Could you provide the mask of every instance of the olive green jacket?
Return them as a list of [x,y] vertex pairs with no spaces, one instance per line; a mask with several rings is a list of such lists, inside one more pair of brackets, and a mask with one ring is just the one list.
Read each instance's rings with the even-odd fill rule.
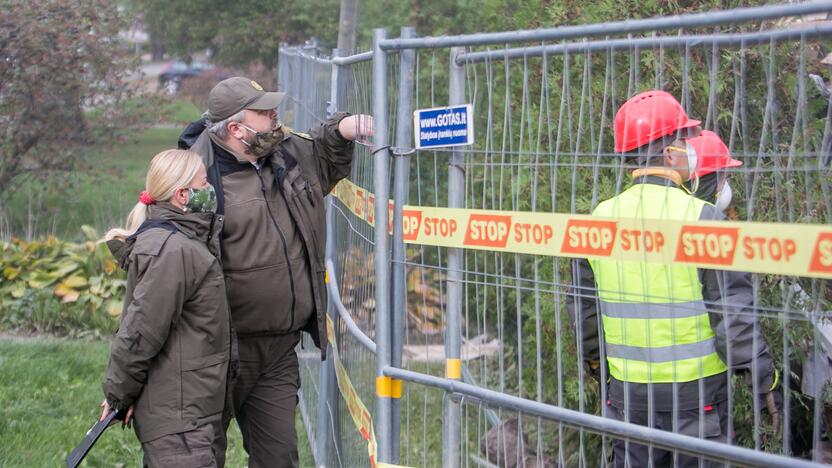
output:
[[184,213],[169,203],[150,206],[149,218],[135,234],[123,242],[115,239],[107,244],[128,274],[126,293],[118,330],[111,343],[110,357],[103,389],[110,406],[117,409],[133,405],[136,432],[142,443],[166,435],[186,431],[219,419],[223,410],[231,348],[230,323],[222,270],[219,260],[219,231],[222,227],[222,217],[209,213]]
[[349,114],[339,113],[306,134],[285,129],[285,137],[274,152],[253,164],[236,156],[216,138],[204,130],[204,124],[195,123],[183,134],[180,143],[201,155],[208,170],[208,179],[218,192],[218,211],[227,217],[222,235],[223,263],[233,326],[239,337],[291,333],[301,329],[307,331],[321,350],[322,360],[326,355],[326,329],[325,316],[327,300],[325,277],[326,212],[324,198],[340,180],[350,173],[354,151],[354,143],[343,138],[337,130],[339,122]]

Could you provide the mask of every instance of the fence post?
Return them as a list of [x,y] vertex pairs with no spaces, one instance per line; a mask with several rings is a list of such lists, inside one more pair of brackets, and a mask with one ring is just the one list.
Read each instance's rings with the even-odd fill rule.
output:
[[[405,261],[406,253],[403,237],[403,207],[408,201],[410,162],[410,155],[406,148],[411,148],[412,138],[412,127],[410,123],[412,118],[415,63],[415,50],[407,49],[400,53],[400,77],[397,116],[394,186],[393,243],[393,305],[391,345],[392,349],[391,363],[392,367],[401,367],[406,299],[407,294]],[[400,391],[401,380],[393,380],[396,388],[392,402],[392,441],[391,454],[393,463],[400,463],[401,426],[401,415],[402,403]],[[401,38],[415,37],[415,29],[411,27],[401,27]]]
[[300,104],[302,97],[303,82],[302,63],[300,55],[301,48],[297,46],[296,52],[293,58],[293,67],[292,74],[294,78],[291,83],[293,90],[289,97],[292,99],[292,122],[291,126],[299,129],[303,129],[302,123],[300,116],[301,107]]
[[[280,43],[278,49],[277,55],[277,59],[275,67],[276,76],[274,86],[276,91],[282,91],[281,87],[283,86],[283,80],[281,80],[285,66],[282,61],[284,60],[284,51],[285,43]],[[278,108],[282,110],[282,105]]]
[[[461,380],[461,320],[462,298],[462,273],[461,269],[462,249],[450,247],[447,258],[447,300],[445,342],[446,364],[446,378]],[[443,467],[458,467],[460,463],[461,417],[461,402],[447,393],[444,402]],[[449,164],[448,204],[450,208],[464,208],[464,152],[456,148],[451,154]],[[449,105],[465,104],[465,68],[456,63],[456,56],[465,50],[460,47],[452,47],[450,53],[450,64]]]
[[314,120],[314,95],[316,87],[314,74],[315,70],[315,62],[309,58],[306,54],[310,54],[312,57],[316,56],[317,49],[310,46],[306,48],[302,57],[304,82],[302,86],[303,94],[303,98],[301,104],[304,110],[305,120],[302,129],[308,129],[312,127]]
[[373,29],[372,102],[372,110],[374,122],[373,175],[375,198],[374,214],[376,219],[374,231],[376,324],[376,410],[375,418],[377,425],[376,429],[378,461],[389,463],[391,458],[390,443],[391,438],[390,423],[391,400],[390,395],[390,378],[384,376],[383,369],[389,366],[391,358],[390,345],[390,294],[390,256],[388,226],[389,170],[387,79],[387,55],[380,47],[380,42],[386,39],[386,30],[382,28]]
[[[320,365],[320,384],[321,392],[319,396],[316,435],[317,451],[316,462],[319,467],[328,466],[329,443],[331,439],[337,445],[338,441],[335,426],[337,422],[339,395],[337,391],[333,353],[332,348],[328,343],[320,343],[327,348],[327,359]],[[332,255],[334,251],[334,236],[332,202],[332,196],[327,196],[326,201],[326,238],[325,261],[332,260]],[[332,63],[329,106],[327,110],[327,118],[337,110],[338,74],[338,65]],[[337,312],[334,307],[328,305],[327,314],[333,322],[337,325]],[[339,53],[337,49],[333,49],[332,57],[337,57]],[[331,419],[333,430],[329,431]]]

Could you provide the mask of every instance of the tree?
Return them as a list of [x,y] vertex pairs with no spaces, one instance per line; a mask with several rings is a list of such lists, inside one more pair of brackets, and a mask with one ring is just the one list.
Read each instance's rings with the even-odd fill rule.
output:
[[135,67],[129,50],[119,44],[116,34],[127,26],[114,5],[109,0],[0,0],[0,127],[0,195],[23,176],[43,174],[47,171],[68,170],[78,161],[78,146],[98,141],[103,136],[127,127],[136,107],[128,105],[131,94],[124,77]]
[[241,0],[229,3],[212,0],[181,0],[174,2],[166,0],[134,0],[134,8],[143,15],[150,31],[161,36],[160,41],[168,53],[186,59],[196,52],[210,48],[214,53],[215,60],[220,64],[233,67],[242,67],[257,63],[270,67],[276,65],[277,49],[281,42],[302,43],[311,37],[319,37],[325,44],[334,45],[338,30],[338,0],[309,0],[298,6],[267,0]]
[[339,26],[339,33],[337,46],[342,56],[350,55],[354,54],[356,45],[356,36],[359,0],[341,0]]

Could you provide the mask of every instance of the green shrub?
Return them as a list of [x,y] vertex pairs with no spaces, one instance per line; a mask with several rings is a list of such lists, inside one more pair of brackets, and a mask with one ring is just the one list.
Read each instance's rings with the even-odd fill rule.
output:
[[124,274],[103,243],[96,243],[97,235],[92,228],[85,226],[81,228],[87,240],[82,243],[70,243],[50,237],[42,241],[27,242],[17,239],[0,243],[0,327],[64,335],[106,334],[115,330],[117,318],[121,312],[125,283]]

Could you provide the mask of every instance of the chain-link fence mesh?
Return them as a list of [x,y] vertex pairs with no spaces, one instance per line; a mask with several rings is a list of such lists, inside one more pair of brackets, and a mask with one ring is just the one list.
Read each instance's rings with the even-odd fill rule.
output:
[[[371,57],[366,55],[339,66],[307,49],[282,47],[279,64],[279,86],[290,94],[282,114],[287,125],[302,130],[325,119],[328,103],[339,112],[372,113],[374,91],[388,95],[387,119],[390,136],[412,121],[400,121],[399,105],[414,109],[445,106],[452,101],[452,69],[456,63],[464,77],[461,99],[473,105],[475,143],[468,147],[411,152],[394,138],[357,145],[350,182],[365,192],[356,195],[366,202],[374,191],[374,152],[386,149],[391,156],[391,169],[403,157],[410,163],[406,203],[414,207],[453,207],[452,174],[462,175],[462,209],[587,215],[634,187],[632,162],[613,151],[615,114],[627,99],[643,91],[661,89],[676,97],[689,116],[721,138],[740,166],[718,171],[734,190],[723,216],[729,221],[829,226],[832,209],[828,192],[832,104],[829,88],[832,29],[826,20],[830,5],[817,4],[814,17],[794,16],[800,3],[768,15],[722,16],[722,20],[661,23],[633,30],[612,23],[569,35],[543,34],[518,46],[504,36],[449,39],[468,49],[454,51],[425,39],[400,46],[389,40],[385,89],[374,89]],[[449,301],[449,288],[459,287],[459,332],[463,382],[548,407],[520,412],[514,403],[412,383],[403,386],[400,423],[388,425],[395,461],[410,466],[462,465],[467,466],[599,466],[612,459],[614,432],[552,416],[551,407],[611,418],[622,404],[631,423],[684,433],[679,394],[691,390],[676,386],[667,426],[662,425],[656,384],[647,385],[646,420],[638,422],[639,393],[628,390],[617,404],[607,360],[585,351],[588,324],[600,335],[611,329],[598,312],[590,322],[571,319],[568,308],[578,298],[594,303],[604,301],[604,289],[579,284],[573,258],[512,253],[498,248],[461,250],[459,270],[448,265],[456,249],[408,243],[404,251],[404,301],[400,368],[421,375],[446,377],[449,315],[458,311]],[[764,231],[735,240],[733,255],[770,262],[767,272],[735,276],[716,274],[714,293],[703,297],[705,322],[728,334],[714,337],[729,368],[720,401],[710,401],[699,384],[692,435],[765,452],[821,462],[832,462],[828,438],[830,357],[828,280],[779,274],[776,265],[799,249],[819,249],[815,238],[790,238],[770,224]],[[353,206],[330,196],[330,256],[342,305],[362,333],[375,340],[377,299],[374,230],[367,221],[374,205]],[[306,343],[301,404],[310,437],[328,436],[328,449],[317,451],[319,465],[370,466],[365,440],[354,423],[344,395],[327,394],[319,385],[321,369]],[[361,400],[375,417],[377,358],[342,319],[336,319],[338,354]],[[541,251],[566,237],[534,226],[511,225],[494,235],[539,240]],[[663,458],[667,443],[657,440],[645,463],[683,463],[685,453],[728,458],[687,444]],[[762,374],[769,357],[778,371],[777,386],[783,398],[778,419],[769,414]],[[408,72],[393,50],[414,48],[412,104],[399,102],[399,88]],[[674,212],[641,213],[644,218],[676,219],[697,203],[670,206],[670,195],[656,204]],[[694,191],[710,183],[707,202],[717,202],[715,177],[703,177],[678,190]],[[674,283],[666,277],[648,278],[646,269],[638,269],[642,299],[652,294],[649,284]],[[645,250],[656,246],[645,232],[630,232],[628,242]],[[423,229],[471,229],[430,218],[421,220]],[[677,305],[671,317],[650,318],[681,325],[690,305]],[[446,435],[453,430],[447,407],[460,404],[457,438]],[[644,437],[633,432],[623,451],[635,456]],[[327,431],[318,432],[318,404],[327,405]],[[681,304],[675,292],[640,302]],[[726,421],[713,432],[710,412],[721,411]],[[746,370],[732,369],[747,354]],[[737,454],[736,462],[755,463]],[[739,322],[746,330],[730,329]]]
[[[332,258],[341,300],[355,323],[364,334],[371,338],[375,335],[375,277],[372,273],[374,269],[374,237],[373,228],[346,208],[338,200],[330,200],[330,228],[333,235]],[[360,399],[370,414],[374,414],[374,395],[375,355],[347,331],[345,321],[339,320],[337,329],[338,345],[341,358]],[[367,93],[370,88],[371,69],[367,62],[340,68],[338,72],[337,95],[337,110],[360,114],[370,113],[370,101]],[[366,442],[355,426],[347,406],[342,403],[340,413],[341,428],[340,459],[337,466],[370,466]],[[371,193],[373,188],[372,157],[367,146],[357,145],[350,180],[362,181],[356,183]]]
[[[287,93],[279,109],[280,119],[291,128],[303,131],[323,121],[329,95],[330,69],[328,62],[317,58],[318,50],[313,46],[282,48],[279,53],[278,85],[280,91]],[[325,393],[321,387],[321,365],[320,354],[309,335],[303,334],[302,340],[297,350],[300,367],[302,387],[299,393],[299,407],[304,426],[309,431],[317,426],[317,409],[320,395]],[[309,433],[309,442],[314,454],[318,452],[317,441],[313,433]]]
[[[828,99],[809,86],[809,62],[816,70],[827,42],[805,33],[777,40],[775,31],[803,29],[806,23],[757,22],[734,26],[726,37],[739,35],[746,39],[721,45],[718,32],[706,29],[653,32],[626,41],[596,40],[594,44],[540,45],[542,54],[499,51],[466,68],[467,101],[475,103],[480,142],[466,151],[466,208],[589,214],[602,202],[620,194],[632,185],[622,157],[611,152],[613,116],[627,98],[647,89],[663,89],[678,97],[690,116],[701,119],[702,127],[720,134],[743,166],[727,171],[735,195],[726,215],[730,218],[751,221],[829,223],[828,171],[822,159]],[[499,351],[482,357],[472,369],[482,385],[521,397],[597,414],[607,395],[581,368],[585,358],[565,312],[572,280],[569,259],[495,253],[470,252],[466,253],[464,335],[468,338],[496,336]],[[754,314],[754,327],[761,329],[779,369],[784,369],[784,389],[796,384],[804,369],[789,368],[795,359],[818,351],[811,324],[824,308],[826,285],[823,281],[773,275],[752,275],[753,300],[739,314]],[[731,378],[727,396],[728,430],[737,445],[805,456],[821,441],[820,398],[811,399],[803,392],[785,391],[783,437],[766,421],[743,381]],[[560,427],[546,429],[540,420],[520,417],[519,424],[531,438],[525,442],[519,429],[512,434],[518,463],[526,453],[567,465],[598,465],[610,455],[601,437]],[[777,255],[777,234],[766,245],[747,243],[745,255]],[[429,175],[416,183],[422,188],[440,185]],[[731,294],[731,287],[723,284],[722,297]],[[436,105],[436,101],[423,100],[420,107]],[[435,84],[438,76],[432,71],[428,79]],[[754,388],[751,393],[764,393],[766,389]],[[679,36],[689,38],[679,47]],[[475,440],[482,440],[481,425]],[[436,268],[443,266],[437,254]],[[765,346],[756,342],[739,345]],[[733,343],[727,340],[728,356]]]
[[[339,67],[335,75],[329,58],[322,58],[316,46],[280,48],[278,78],[280,91],[288,93],[281,110],[281,118],[285,125],[300,131],[319,125],[335,110],[359,114],[370,114],[371,71],[369,62]],[[361,217],[351,212],[339,200],[329,199],[328,204],[328,231],[329,289],[344,310],[350,311],[348,318],[370,342],[375,333],[374,309],[375,293],[373,228]],[[357,430],[347,401],[336,392],[327,398],[326,388],[320,385],[322,368],[319,354],[307,336],[303,342],[308,359],[303,361],[301,398],[299,403],[308,435],[319,465],[360,467],[371,466],[365,436]],[[374,394],[375,358],[373,352],[351,333],[331,297],[329,304],[339,358],[358,397],[370,413],[374,412]],[[356,147],[350,179],[371,194],[373,190],[373,164],[369,148],[359,142]],[[323,454],[319,446],[326,443],[327,450]],[[318,419],[320,404],[326,406]],[[320,424],[327,425],[321,432]],[[335,385],[332,390],[339,391]]]

